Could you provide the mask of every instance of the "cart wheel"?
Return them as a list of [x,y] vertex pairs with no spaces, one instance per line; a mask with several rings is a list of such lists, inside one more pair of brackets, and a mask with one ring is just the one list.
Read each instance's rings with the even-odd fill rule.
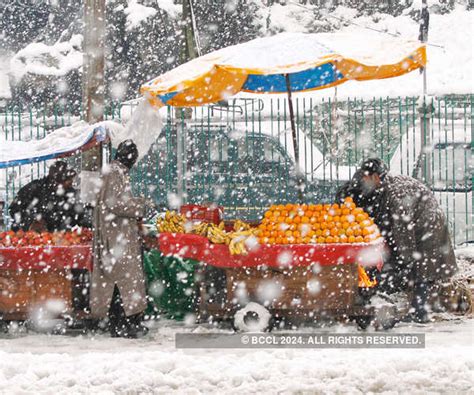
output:
[[372,316],[355,316],[354,319],[360,329],[363,330],[367,329],[373,320],[375,318]]
[[0,318],[0,333],[8,333],[9,329],[8,323],[2,319],[1,315]]
[[383,306],[377,309],[374,321],[374,328],[379,329],[388,330],[393,328],[398,321],[397,316],[397,308],[392,305],[386,305],[388,306]]
[[254,302],[250,302],[243,308],[237,311],[234,316],[234,326],[238,331],[249,332],[263,332],[269,329],[270,323],[272,316],[270,312],[263,306],[259,304]]

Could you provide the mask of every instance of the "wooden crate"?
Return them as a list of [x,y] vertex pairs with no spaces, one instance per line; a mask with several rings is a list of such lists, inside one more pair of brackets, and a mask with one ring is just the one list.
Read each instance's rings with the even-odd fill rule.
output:
[[32,311],[46,305],[51,301],[59,301],[63,303],[65,307],[63,313],[66,314],[72,312],[72,291],[70,270],[66,269],[44,270],[0,270],[0,318],[7,320],[24,320],[28,318]]
[[272,287],[277,290],[278,297],[268,301],[265,306],[276,315],[283,316],[333,315],[350,314],[354,306],[358,288],[358,273],[356,263],[330,266],[319,266],[316,271],[310,267],[296,267],[284,270],[272,268],[241,268],[223,269],[207,268],[199,276],[202,280],[199,285],[200,291],[200,298],[199,305],[200,315],[204,317],[229,318],[248,301],[255,301],[264,305],[261,294],[264,287]]

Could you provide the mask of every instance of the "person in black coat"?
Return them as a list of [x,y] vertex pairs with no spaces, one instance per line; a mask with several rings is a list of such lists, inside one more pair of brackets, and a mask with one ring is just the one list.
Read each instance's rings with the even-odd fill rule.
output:
[[50,166],[48,175],[46,177],[32,181],[20,189],[8,210],[13,221],[12,230],[46,230],[50,232],[69,229],[76,225],[86,226],[89,225],[86,219],[83,205],[78,201],[77,192],[72,185],[76,172],[68,168],[66,163],[62,161],[58,161]]
[[386,241],[391,254],[384,264],[380,284],[383,290],[393,292],[412,289],[413,293],[412,306],[414,310],[413,320],[425,323],[428,318],[426,304],[430,290],[436,282],[450,279],[457,269],[457,265],[445,215],[431,191],[423,183],[409,176],[394,176],[388,173],[387,166],[378,157],[364,161],[352,180],[342,186],[337,195],[338,200],[350,195],[358,205],[367,211],[379,228]]

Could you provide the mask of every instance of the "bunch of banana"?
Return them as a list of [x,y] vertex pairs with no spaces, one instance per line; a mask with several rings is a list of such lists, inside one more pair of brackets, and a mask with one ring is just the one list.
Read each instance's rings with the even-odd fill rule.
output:
[[229,244],[229,250],[232,256],[233,255],[241,254],[246,256],[248,252],[246,246],[246,242],[249,237],[254,236],[255,231],[249,228],[248,230],[243,230],[230,233],[231,240]]
[[209,231],[212,228],[216,228],[221,230],[224,231],[224,222],[220,222],[219,226],[214,225],[216,224],[204,222],[199,222],[201,223],[194,224],[190,230],[189,233],[191,233],[199,235],[206,237],[208,237]]
[[157,228],[158,232],[181,233],[186,233],[185,226],[186,220],[184,216],[173,211],[167,211],[164,218],[159,218],[157,221]]
[[223,227],[213,225],[213,226],[209,227],[208,230],[207,237],[212,243],[219,244],[224,244],[229,245],[229,244],[231,240],[228,233],[223,229]]
[[240,220],[236,220],[234,223],[234,230],[235,232],[242,231],[250,230],[251,228],[252,227],[248,224]]
[[233,237],[230,241],[229,246],[229,250],[232,256],[233,255],[247,255],[247,250],[245,245],[246,237]]
[[191,233],[206,237],[207,237],[208,231],[210,227],[214,226],[215,225],[210,223],[204,222],[202,222],[198,224],[193,226],[191,230]]
[[158,232],[181,233],[193,233],[208,238],[211,243],[218,244],[224,244],[229,246],[229,250],[232,255],[236,255],[241,254],[245,255],[248,253],[245,244],[248,238],[255,235],[256,229],[252,228],[247,224],[239,220],[234,223],[234,232],[226,232],[223,221],[218,226],[212,223],[202,222],[189,227],[190,223],[186,224],[186,218],[182,215],[174,211],[167,211],[164,217],[157,219],[157,228]]

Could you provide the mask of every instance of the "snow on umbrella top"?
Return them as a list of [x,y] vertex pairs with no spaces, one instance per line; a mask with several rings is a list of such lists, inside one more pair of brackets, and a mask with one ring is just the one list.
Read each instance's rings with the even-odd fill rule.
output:
[[362,35],[331,33],[308,34],[298,33],[283,33],[271,37],[261,38],[219,50],[192,60],[148,82],[141,87],[141,93],[157,106],[169,105],[182,107],[201,105],[226,99],[241,91],[256,93],[284,93],[288,91],[286,76],[289,76],[290,90],[294,92],[322,89],[337,85],[349,80],[366,80],[396,77],[422,67],[426,64],[426,49],[424,44],[417,41],[405,41],[395,38],[369,34]]

